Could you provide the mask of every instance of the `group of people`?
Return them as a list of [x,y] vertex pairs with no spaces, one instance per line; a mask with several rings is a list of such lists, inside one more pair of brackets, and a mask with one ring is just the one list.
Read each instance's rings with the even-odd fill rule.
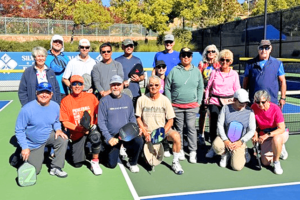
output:
[[[170,157],[169,141],[171,142],[173,155],[172,168],[175,173],[179,175],[184,173],[179,161],[187,159],[183,147],[183,136],[187,138],[190,163],[197,163],[197,143],[196,116],[200,112],[199,129],[203,132],[207,110],[209,110],[211,149],[207,152],[206,157],[211,158],[216,154],[221,155],[220,167],[226,167],[231,156],[231,165],[234,170],[241,170],[250,156],[247,151],[246,142],[251,139],[261,144],[262,164],[269,165],[273,161],[276,174],[282,174],[279,158],[286,159],[288,155],[284,145],[288,138],[288,133],[285,129],[284,120],[281,110],[277,105],[278,79],[280,80],[281,95],[280,106],[284,105],[286,87],[282,63],[274,58],[270,57],[271,47],[270,41],[264,40],[260,43],[258,51],[259,55],[246,66],[243,85],[245,89],[241,89],[238,73],[230,66],[233,62],[233,55],[231,51],[226,49],[219,52],[215,45],[210,45],[203,51],[203,59],[196,68],[192,63],[193,53],[191,49],[187,47],[182,48],[179,53],[173,49],[175,40],[173,35],[166,35],[164,39],[165,50],[156,54],[154,58],[152,75],[148,80],[145,95],[141,95],[139,83],[145,79],[143,70],[138,73],[132,73],[132,69],[142,64],[141,60],[133,55],[134,43],[131,39],[125,39],[122,43],[123,55],[113,60],[112,55],[112,47],[110,43],[103,43],[99,48],[102,60],[98,63],[88,55],[90,48],[90,42],[86,39],[80,39],[78,48],[79,55],[70,60],[64,54],[64,42],[62,36],[54,35],[50,43],[51,49],[48,51],[42,47],[35,47],[31,53],[35,61],[33,66],[26,69],[22,76],[18,93],[22,108],[17,119],[15,133],[21,149],[22,158],[35,166],[38,175],[43,163],[45,146],[50,146],[53,152],[50,173],[59,177],[66,177],[67,173],[63,169],[67,148],[71,153],[71,164],[75,167],[81,167],[89,162],[92,172],[96,175],[103,174],[99,162],[109,168],[115,168],[118,162],[119,156],[123,157],[128,156],[127,166],[132,173],[140,172],[137,163],[145,143],[151,142],[150,133],[161,127],[165,128],[164,157]],[[119,130],[128,123],[134,123],[138,125],[140,130],[139,136],[128,142],[119,139]],[[232,122],[240,122],[242,126],[242,135],[237,141],[231,142],[227,133],[231,126]],[[82,125],[81,121],[86,113],[91,117],[88,128]],[[92,158],[88,162],[86,148],[88,142],[91,147]],[[130,90],[131,97],[122,92],[126,88]],[[204,141],[200,133],[200,141]],[[188,130],[184,134],[184,127]],[[252,105],[250,109],[247,104]]]

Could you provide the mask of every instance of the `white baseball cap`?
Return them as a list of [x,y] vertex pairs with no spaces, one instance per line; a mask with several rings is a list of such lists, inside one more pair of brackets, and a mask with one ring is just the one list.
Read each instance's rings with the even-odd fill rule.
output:
[[248,92],[244,89],[240,88],[242,89],[238,89],[234,94],[234,98],[238,99],[238,101],[242,103],[249,102],[250,102],[249,97],[249,96]]
[[82,45],[86,46],[90,46],[90,44],[89,40],[85,39],[81,39],[79,42],[79,46],[83,46]]

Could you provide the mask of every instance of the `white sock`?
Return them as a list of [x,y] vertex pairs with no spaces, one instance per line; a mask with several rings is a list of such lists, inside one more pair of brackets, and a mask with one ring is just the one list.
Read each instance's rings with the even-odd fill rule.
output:
[[173,157],[174,155],[173,162],[175,162],[179,161],[180,153],[181,152],[176,153],[178,152],[173,152]]
[[274,163],[274,165],[280,162],[278,161],[274,161],[273,165]]

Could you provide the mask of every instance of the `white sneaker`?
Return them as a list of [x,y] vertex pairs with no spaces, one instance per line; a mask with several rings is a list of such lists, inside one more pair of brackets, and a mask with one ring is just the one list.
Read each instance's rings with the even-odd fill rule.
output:
[[189,162],[194,164],[198,162],[197,161],[196,155],[197,155],[196,151],[191,151],[190,154]]
[[274,173],[278,175],[281,175],[283,173],[283,169],[282,169],[279,161],[275,164],[274,162]]
[[130,165],[130,164],[128,161],[127,164],[126,164],[129,169],[132,173],[138,173],[139,171],[139,167],[136,165]]
[[224,153],[226,154],[221,155],[221,159],[219,165],[220,163],[220,167],[225,168],[227,165],[227,163],[230,157],[228,152]]
[[181,166],[179,162],[180,161],[176,161],[172,163],[172,168],[177,175],[181,175],[185,172],[184,171]]
[[126,152],[126,148],[123,147],[123,144],[120,148],[120,156],[122,160],[125,160],[128,156]]
[[64,178],[68,176],[68,174],[60,169],[58,168],[52,168],[50,171],[50,175],[59,177],[60,178]]
[[171,155],[169,151],[168,149],[168,151],[164,151],[164,157],[170,157]]
[[91,170],[94,174],[95,175],[101,175],[102,174],[102,170],[99,165],[98,161],[93,161],[92,159],[91,164]]
[[185,161],[185,152],[182,150],[180,150],[180,153],[179,160],[183,161],[184,159]]
[[249,153],[247,148],[246,147],[245,153],[246,163],[248,163],[251,159],[251,157]]
[[281,153],[280,158],[280,159],[285,160],[288,158],[288,153],[285,147],[285,144],[283,144]]
[[207,157],[205,158],[213,158],[215,155],[215,153],[212,147],[211,147],[209,151],[207,152],[205,156]]

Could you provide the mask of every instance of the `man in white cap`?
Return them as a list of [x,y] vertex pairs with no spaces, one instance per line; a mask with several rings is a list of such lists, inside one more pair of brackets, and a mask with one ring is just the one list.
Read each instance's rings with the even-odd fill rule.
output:
[[243,86],[244,89],[249,89],[250,102],[253,103],[254,97],[255,92],[262,90],[266,90],[271,96],[271,102],[278,104],[278,92],[280,88],[281,93],[281,97],[279,101],[279,105],[283,108],[286,100],[286,82],[284,68],[282,62],[275,58],[269,55],[272,50],[272,46],[270,40],[261,40],[261,41],[258,47],[258,56],[248,62],[245,67]]
[[[159,60],[163,60],[165,63],[167,67],[167,69],[165,73],[166,77],[173,68],[174,67],[180,63],[179,54],[180,53],[174,50],[173,49],[173,48],[175,44],[174,36],[170,34],[169,34],[164,37],[164,42],[165,50],[157,53],[156,54],[154,58],[153,67],[154,69],[156,65],[156,62]],[[153,70],[151,75],[155,75],[155,70]]]
[[79,42],[79,46],[78,47],[79,53],[75,58],[71,59],[67,66],[63,75],[63,82],[67,87],[71,88],[71,84],[69,79],[74,75],[79,75],[83,77],[85,81],[84,86],[85,84],[84,91],[89,91],[87,92],[91,93],[94,91],[91,87],[91,72],[93,68],[96,63],[94,59],[89,56],[90,47],[90,43],[89,40],[85,39],[81,39]]
[[60,87],[61,99],[67,95],[68,93],[68,89],[64,84],[63,86],[62,80],[63,74],[67,65],[69,61],[69,58],[63,53],[64,49],[64,41],[62,36],[58,35],[54,35],[51,40],[50,45],[50,49],[48,52],[47,58],[46,59],[45,64],[55,72],[56,78]]

